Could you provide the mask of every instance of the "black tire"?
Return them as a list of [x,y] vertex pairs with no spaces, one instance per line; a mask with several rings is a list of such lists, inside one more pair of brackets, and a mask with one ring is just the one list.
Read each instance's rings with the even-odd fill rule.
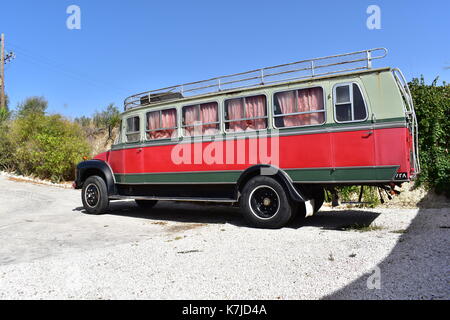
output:
[[100,214],[105,213],[109,205],[109,201],[106,183],[101,177],[97,176],[91,176],[83,183],[82,194],[82,199],[83,205],[87,213],[96,215]]
[[275,179],[265,176],[257,176],[248,181],[242,191],[241,204],[243,215],[249,225],[259,228],[267,228],[274,229],[283,227],[289,222],[295,213],[295,207],[283,188]]
[[156,200],[135,200],[135,201],[139,208],[144,209],[150,209],[152,208],[156,205],[158,201]]

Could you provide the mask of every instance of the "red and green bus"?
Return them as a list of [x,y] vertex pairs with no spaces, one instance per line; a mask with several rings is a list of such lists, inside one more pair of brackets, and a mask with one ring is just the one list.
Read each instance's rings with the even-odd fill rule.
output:
[[295,215],[310,216],[319,210],[324,200],[324,189],[335,193],[336,187],[348,185],[375,186],[392,191],[403,183],[415,178],[420,171],[417,142],[417,123],[410,91],[403,75],[398,68],[373,68],[373,62],[386,56],[388,50],[381,48],[368,50],[312,59],[215,78],[136,94],[126,99],[119,136],[111,150],[79,164],[77,168],[75,187],[82,190],[83,205],[88,213],[99,214],[106,211],[111,200],[134,199],[139,206],[150,209],[159,201],[197,201],[230,203],[239,205],[246,220],[252,227],[279,228],[285,226]]

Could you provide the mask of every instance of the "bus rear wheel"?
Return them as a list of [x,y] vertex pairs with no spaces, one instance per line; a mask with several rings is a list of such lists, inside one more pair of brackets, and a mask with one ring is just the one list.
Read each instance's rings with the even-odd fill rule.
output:
[[274,229],[283,227],[289,222],[294,214],[294,207],[284,189],[275,179],[264,176],[257,176],[248,181],[242,191],[241,206],[245,220],[253,227]]

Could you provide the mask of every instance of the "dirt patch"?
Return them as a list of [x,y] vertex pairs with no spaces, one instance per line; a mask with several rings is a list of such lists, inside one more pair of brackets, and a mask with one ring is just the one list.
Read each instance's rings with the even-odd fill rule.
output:
[[184,254],[195,253],[199,253],[203,251],[199,250],[189,250],[187,251],[180,251],[176,253],[180,254]]
[[167,225],[167,222],[163,222],[161,221],[159,222],[152,222],[151,224],[155,225],[159,225],[163,226]]
[[[400,195],[391,196],[393,197],[390,201],[384,192],[382,193],[385,204],[379,204],[374,208],[420,208],[425,209],[446,208],[450,207],[450,199],[443,195],[439,195],[431,191],[426,190],[424,187],[415,187],[414,182],[409,183],[404,183],[401,188],[395,188],[401,192]],[[354,204],[342,203],[336,208],[342,209],[361,208],[361,204]],[[324,207],[332,208],[330,203],[324,203]]]
[[207,224],[179,224],[181,225],[176,225],[168,227],[166,230],[167,232],[172,233],[177,233],[186,231],[202,227],[207,226]]
[[24,183],[28,183],[38,185],[57,187],[67,189],[71,189],[72,187],[71,183],[69,182],[59,183],[59,184],[48,181],[37,179],[25,177],[18,176],[14,176],[11,174],[5,174],[3,173],[7,178],[10,181]]
[[397,207],[406,208],[445,208],[450,206],[450,199],[443,195],[438,195],[431,191],[427,191],[424,187],[415,187],[414,182],[409,183],[403,183],[401,190],[400,188],[401,194],[393,197],[391,200],[384,199],[387,201],[382,205],[376,207],[385,208],[399,208]]
[[12,177],[8,177],[9,182],[10,181],[19,182],[23,182],[35,184],[42,185],[46,185],[45,183],[34,181],[32,181],[24,179]]

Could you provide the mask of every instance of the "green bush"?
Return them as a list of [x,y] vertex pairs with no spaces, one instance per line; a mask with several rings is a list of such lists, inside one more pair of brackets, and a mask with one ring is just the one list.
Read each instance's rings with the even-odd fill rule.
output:
[[[380,204],[379,193],[377,187],[364,186],[363,193],[362,202],[365,202],[360,206],[366,207],[373,208]],[[340,197],[340,202],[355,202],[359,200],[359,195],[361,190],[361,186],[349,186],[345,187],[341,187],[337,189]]]
[[5,170],[10,171],[14,169],[14,161],[13,163],[14,155],[14,147],[11,142],[9,134],[10,130],[10,121],[1,121],[0,124],[0,170]]
[[[11,115],[11,113],[9,109],[9,98],[7,94],[5,97],[5,100],[6,104],[4,108],[0,107],[0,126],[8,120],[10,119]],[[0,130],[2,130],[5,128],[0,127]],[[1,131],[0,133],[1,135]]]
[[6,121],[9,120],[10,116],[10,113],[8,109],[6,108],[0,108],[0,125]]
[[60,115],[52,115],[48,116],[40,113],[31,113],[27,115],[16,119],[12,122],[9,134],[9,144],[13,145],[12,158],[10,163],[20,174],[37,176],[37,177],[54,181],[68,180],[74,178],[74,169],[76,164],[82,160],[83,156],[89,155],[90,151],[87,143],[80,126],[65,119]]
[[10,112],[0,124],[0,169],[16,172],[20,174],[33,176],[54,181],[69,180],[73,179],[75,166],[83,157],[90,154],[90,149],[83,131],[79,125],[70,121],[59,115],[46,115],[47,101],[41,97],[31,97],[18,105],[16,112],[14,112],[15,118],[10,119]]
[[443,193],[450,197],[450,159],[449,154],[450,132],[450,88],[449,84],[437,85],[438,78],[430,85],[426,85],[423,77],[420,79],[413,79],[409,85],[412,93],[419,125],[419,137],[420,159],[421,167],[422,171],[417,182],[433,190],[438,193]]

